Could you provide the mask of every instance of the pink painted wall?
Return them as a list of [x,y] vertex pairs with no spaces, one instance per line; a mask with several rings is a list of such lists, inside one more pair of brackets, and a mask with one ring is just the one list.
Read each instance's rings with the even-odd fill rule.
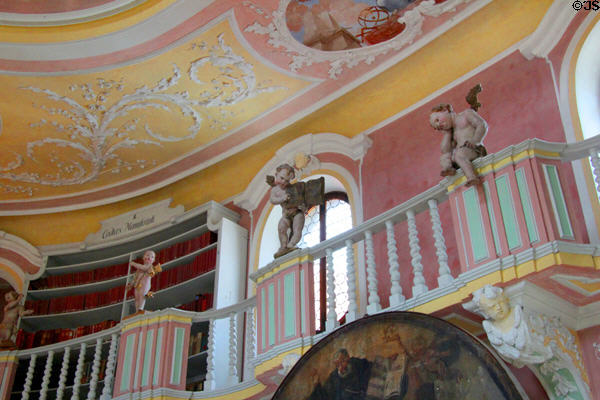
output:
[[[444,102],[452,104],[458,113],[469,107],[464,98],[474,84],[481,83],[483,87],[479,100],[483,105],[479,111],[489,124],[489,130],[484,142],[489,154],[533,137],[549,141],[564,142],[565,138],[550,70],[544,60],[536,59],[528,61],[517,50],[473,77],[442,94],[370,135],[373,145],[365,157],[363,168],[363,202],[365,221],[409,199],[440,182],[439,147],[441,136],[429,126],[429,112],[434,105]],[[438,264],[433,240],[429,212],[424,212],[416,218],[425,278],[429,288],[437,287]],[[569,164],[561,164],[561,181],[565,191],[572,223],[577,239],[586,242],[587,238],[573,174]],[[395,226],[404,295],[410,297],[413,277],[406,222]],[[460,270],[456,239],[448,202],[439,205],[451,271],[455,277]],[[376,240],[375,255],[378,267],[379,291],[383,306],[387,305],[389,293],[389,277],[385,234],[379,234]]]
[[600,350],[596,350],[594,347],[594,343],[600,344],[600,325],[598,325],[587,329],[579,331],[578,335],[585,368],[588,374],[589,382],[592,393],[592,398],[596,400],[600,400]]

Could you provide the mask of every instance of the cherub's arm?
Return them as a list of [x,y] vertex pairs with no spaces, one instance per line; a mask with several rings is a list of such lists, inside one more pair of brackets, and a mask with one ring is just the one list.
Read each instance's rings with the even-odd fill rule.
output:
[[152,268],[152,264],[147,265],[138,263],[131,260],[130,265],[133,267],[144,272],[148,272]]
[[19,312],[20,316],[24,316],[33,314],[34,312],[34,310],[30,309],[28,310],[24,309],[24,306],[23,309]]
[[286,190],[279,188],[281,187],[275,186],[270,191],[270,202],[273,204],[280,204],[284,202],[288,199],[289,196]]
[[488,130],[488,126],[486,121],[476,112],[470,109],[464,111],[467,120],[474,128],[472,140],[468,141],[475,145],[480,144],[486,134]]
[[17,306],[19,305],[19,303],[23,296],[22,294],[18,294],[17,298],[16,299],[12,301],[7,303],[4,308],[5,311],[8,310],[12,309]]

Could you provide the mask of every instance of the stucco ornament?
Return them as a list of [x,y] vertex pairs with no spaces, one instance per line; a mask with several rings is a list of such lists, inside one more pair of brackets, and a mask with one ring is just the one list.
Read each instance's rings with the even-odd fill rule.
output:
[[[215,45],[209,46],[203,42],[192,44],[189,51],[200,52],[202,56],[190,62],[187,76],[194,83],[197,95],[193,96],[180,81],[183,75],[179,66],[173,63],[172,74],[161,79],[152,86],[143,86],[133,90],[127,88],[126,78],[111,80],[100,78],[80,84],[73,84],[68,88],[69,94],[63,94],[49,89],[30,86],[21,89],[43,96],[42,100],[50,100],[52,105],[38,105],[48,116],[30,124],[30,128],[39,128],[54,135],[27,143],[26,154],[15,154],[12,161],[0,167],[0,178],[14,182],[52,186],[80,185],[95,180],[103,174],[114,173],[154,167],[158,161],[144,158],[143,146],[165,146],[169,143],[194,139],[205,124],[212,129],[227,130],[230,111],[227,107],[267,92],[287,89],[283,87],[270,85],[268,81],[258,81],[252,65],[225,43],[223,34],[219,34]],[[174,133],[140,120],[140,109],[149,113],[162,112],[188,122],[188,129]],[[41,159],[48,160],[50,166],[44,174],[28,171],[28,165],[36,163]],[[11,187],[0,185],[8,190],[32,195],[32,189],[18,186]],[[205,67],[219,72],[210,76],[210,82],[201,81]],[[132,158],[125,155],[131,149],[139,150],[139,158]]]
[[329,63],[328,75],[332,79],[336,79],[347,69],[351,69],[362,63],[372,64],[377,56],[382,55],[394,50],[398,50],[412,43],[423,34],[422,27],[426,17],[438,17],[445,13],[455,11],[456,7],[474,0],[447,0],[441,3],[437,3],[433,0],[423,0],[415,7],[405,12],[399,17],[398,22],[405,25],[405,29],[399,34],[390,40],[376,45],[340,51],[320,51],[303,45],[294,38],[287,27],[286,12],[290,0],[280,0],[278,8],[274,10],[265,9],[249,0],[245,0],[242,5],[254,11],[262,22],[256,22],[245,27],[245,31],[268,36],[268,44],[276,49],[280,49],[292,59],[287,65],[292,71],[297,72],[314,64],[323,63]]
[[473,300],[463,305],[465,309],[479,314],[485,318],[482,324],[490,343],[503,359],[519,368],[527,366],[534,372],[546,390],[551,399],[590,399],[590,391],[587,383],[579,350],[573,335],[558,319],[527,311],[520,305],[511,305],[502,288],[487,285],[473,292]]

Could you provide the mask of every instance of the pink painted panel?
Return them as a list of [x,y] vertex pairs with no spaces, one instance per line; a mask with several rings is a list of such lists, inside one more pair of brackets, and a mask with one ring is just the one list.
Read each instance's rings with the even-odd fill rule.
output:
[[2,377],[0,384],[0,400],[9,400],[11,397],[11,393],[16,372],[17,367],[17,363],[13,362],[0,362],[0,377]]
[[[115,374],[114,395],[117,396],[130,392],[133,385],[134,376],[137,359],[137,348],[139,337],[140,328],[134,328],[122,334],[119,344],[119,349],[118,353],[116,375]],[[125,365],[125,354],[127,338],[132,335],[134,336],[131,364],[129,365]],[[125,369],[130,369],[132,370],[130,375],[129,390],[121,391],[123,373]]]
[[521,246],[510,251],[514,253],[520,252],[530,247],[529,236],[523,210],[522,208],[515,172],[518,166],[510,165],[503,169],[502,171],[508,170],[508,177],[511,193],[514,208],[521,241]]
[[452,221],[457,245],[456,250],[458,254],[459,259],[461,268],[460,269],[460,273],[467,271],[467,267],[468,265],[466,255],[466,249],[463,238],[464,232],[464,227],[461,233],[461,227],[458,220],[462,221],[461,216],[457,213],[459,212],[457,207],[459,199],[456,192],[452,192],[449,197],[450,209],[452,217]]
[[544,223],[544,218],[542,210],[540,190],[538,183],[534,176],[534,171],[535,165],[533,160],[528,158],[522,165],[529,191],[530,197],[539,237],[539,242],[534,244],[534,247],[539,245],[548,241],[548,235],[547,228]]

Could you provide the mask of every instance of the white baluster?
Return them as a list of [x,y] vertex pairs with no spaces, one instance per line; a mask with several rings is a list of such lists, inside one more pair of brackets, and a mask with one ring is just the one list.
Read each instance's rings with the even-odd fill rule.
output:
[[395,237],[394,226],[391,220],[385,222],[386,229],[387,241],[387,250],[391,285],[389,301],[391,307],[398,306],[402,304],[405,300],[405,298],[402,293],[402,288],[400,284],[400,278],[401,278],[398,260],[397,247]]
[[105,374],[104,383],[102,394],[100,398],[102,400],[109,400],[111,399],[113,379],[114,379],[114,373],[116,361],[116,356],[118,341],[118,336],[116,333],[111,335],[111,342],[107,362]]
[[59,385],[57,391],[57,395],[56,400],[62,400],[64,395],[64,391],[66,384],[69,363],[70,361],[70,347],[66,347],[63,357],[60,375],[59,380]]
[[381,310],[380,299],[378,295],[378,283],[376,273],[376,267],[372,232],[368,229],[365,233],[366,252],[367,260],[367,271],[368,293],[369,295],[367,309],[367,314],[375,314]]
[[73,388],[73,392],[70,400],[79,400],[79,391],[81,383],[83,372],[83,367],[85,358],[86,348],[87,347],[86,343],[81,343],[79,356],[75,374]]
[[591,159],[591,163],[593,168],[593,175],[596,185],[596,189],[600,194],[600,159],[598,155],[598,149],[591,149],[590,152]]
[[98,381],[100,369],[100,359],[102,351],[102,338],[97,338],[96,343],[93,362],[92,365],[92,373],[89,386],[89,390],[87,400],[94,400],[96,396],[96,389]]
[[326,251],[326,280],[327,302],[327,313],[326,330],[331,331],[340,325],[337,319],[336,308],[335,283],[334,274],[333,251],[330,247]]
[[412,293],[414,297],[419,295],[428,291],[423,274],[423,267],[421,263],[421,259],[419,241],[414,212],[411,209],[406,212],[407,217],[409,237],[410,255],[411,253],[414,277]]
[[346,250],[347,274],[348,296],[348,311],[346,315],[346,323],[351,322],[357,319],[358,317],[356,294],[356,284],[354,258],[353,244],[351,240],[345,240]]
[[209,324],[207,350],[207,369],[206,378],[204,386],[204,391],[209,391],[214,390],[216,382],[215,379],[215,367],[214,356],[215,340],[214,336],[215,324],[215,319],[210,319]]
[[41,388],[40,393],[40,400],[45,400],[47,396],[48,389],[51,372],[52,368],[52,364],[54,355],[54,351],[50,350],[48,353],[44,370],[44,374],[42,380]]
[[245,371],[244,376],[245,380],[254,378],[254,369],[251,361],[255,358],[256,344],[256,333],[255,326],[254,313],[255,307],[249,307],[246,311],[246,320],[247,324],[246,337],[246,346]]
[[234,312],[229,315],[229,324],[230,322],[229,331],[229,382],[231,385],[239,383],[237,368],[237,316],[235,312]]
[[436,199],[430,199],[428,203],[430,210],[430,214],[432,225],[432,229],[435,242],[436,252],[439,265],[439,271],[438,282],[440,288],[449,285],[454,281],[448,264],[448,257],[441,221],[438,210]]
[[24,387],[22,394],[22,400],[28,400],[29,398],[32,382],[35,369],[36,359],[37,361],[37,354],[33,353],[31,356],[26,376]]

